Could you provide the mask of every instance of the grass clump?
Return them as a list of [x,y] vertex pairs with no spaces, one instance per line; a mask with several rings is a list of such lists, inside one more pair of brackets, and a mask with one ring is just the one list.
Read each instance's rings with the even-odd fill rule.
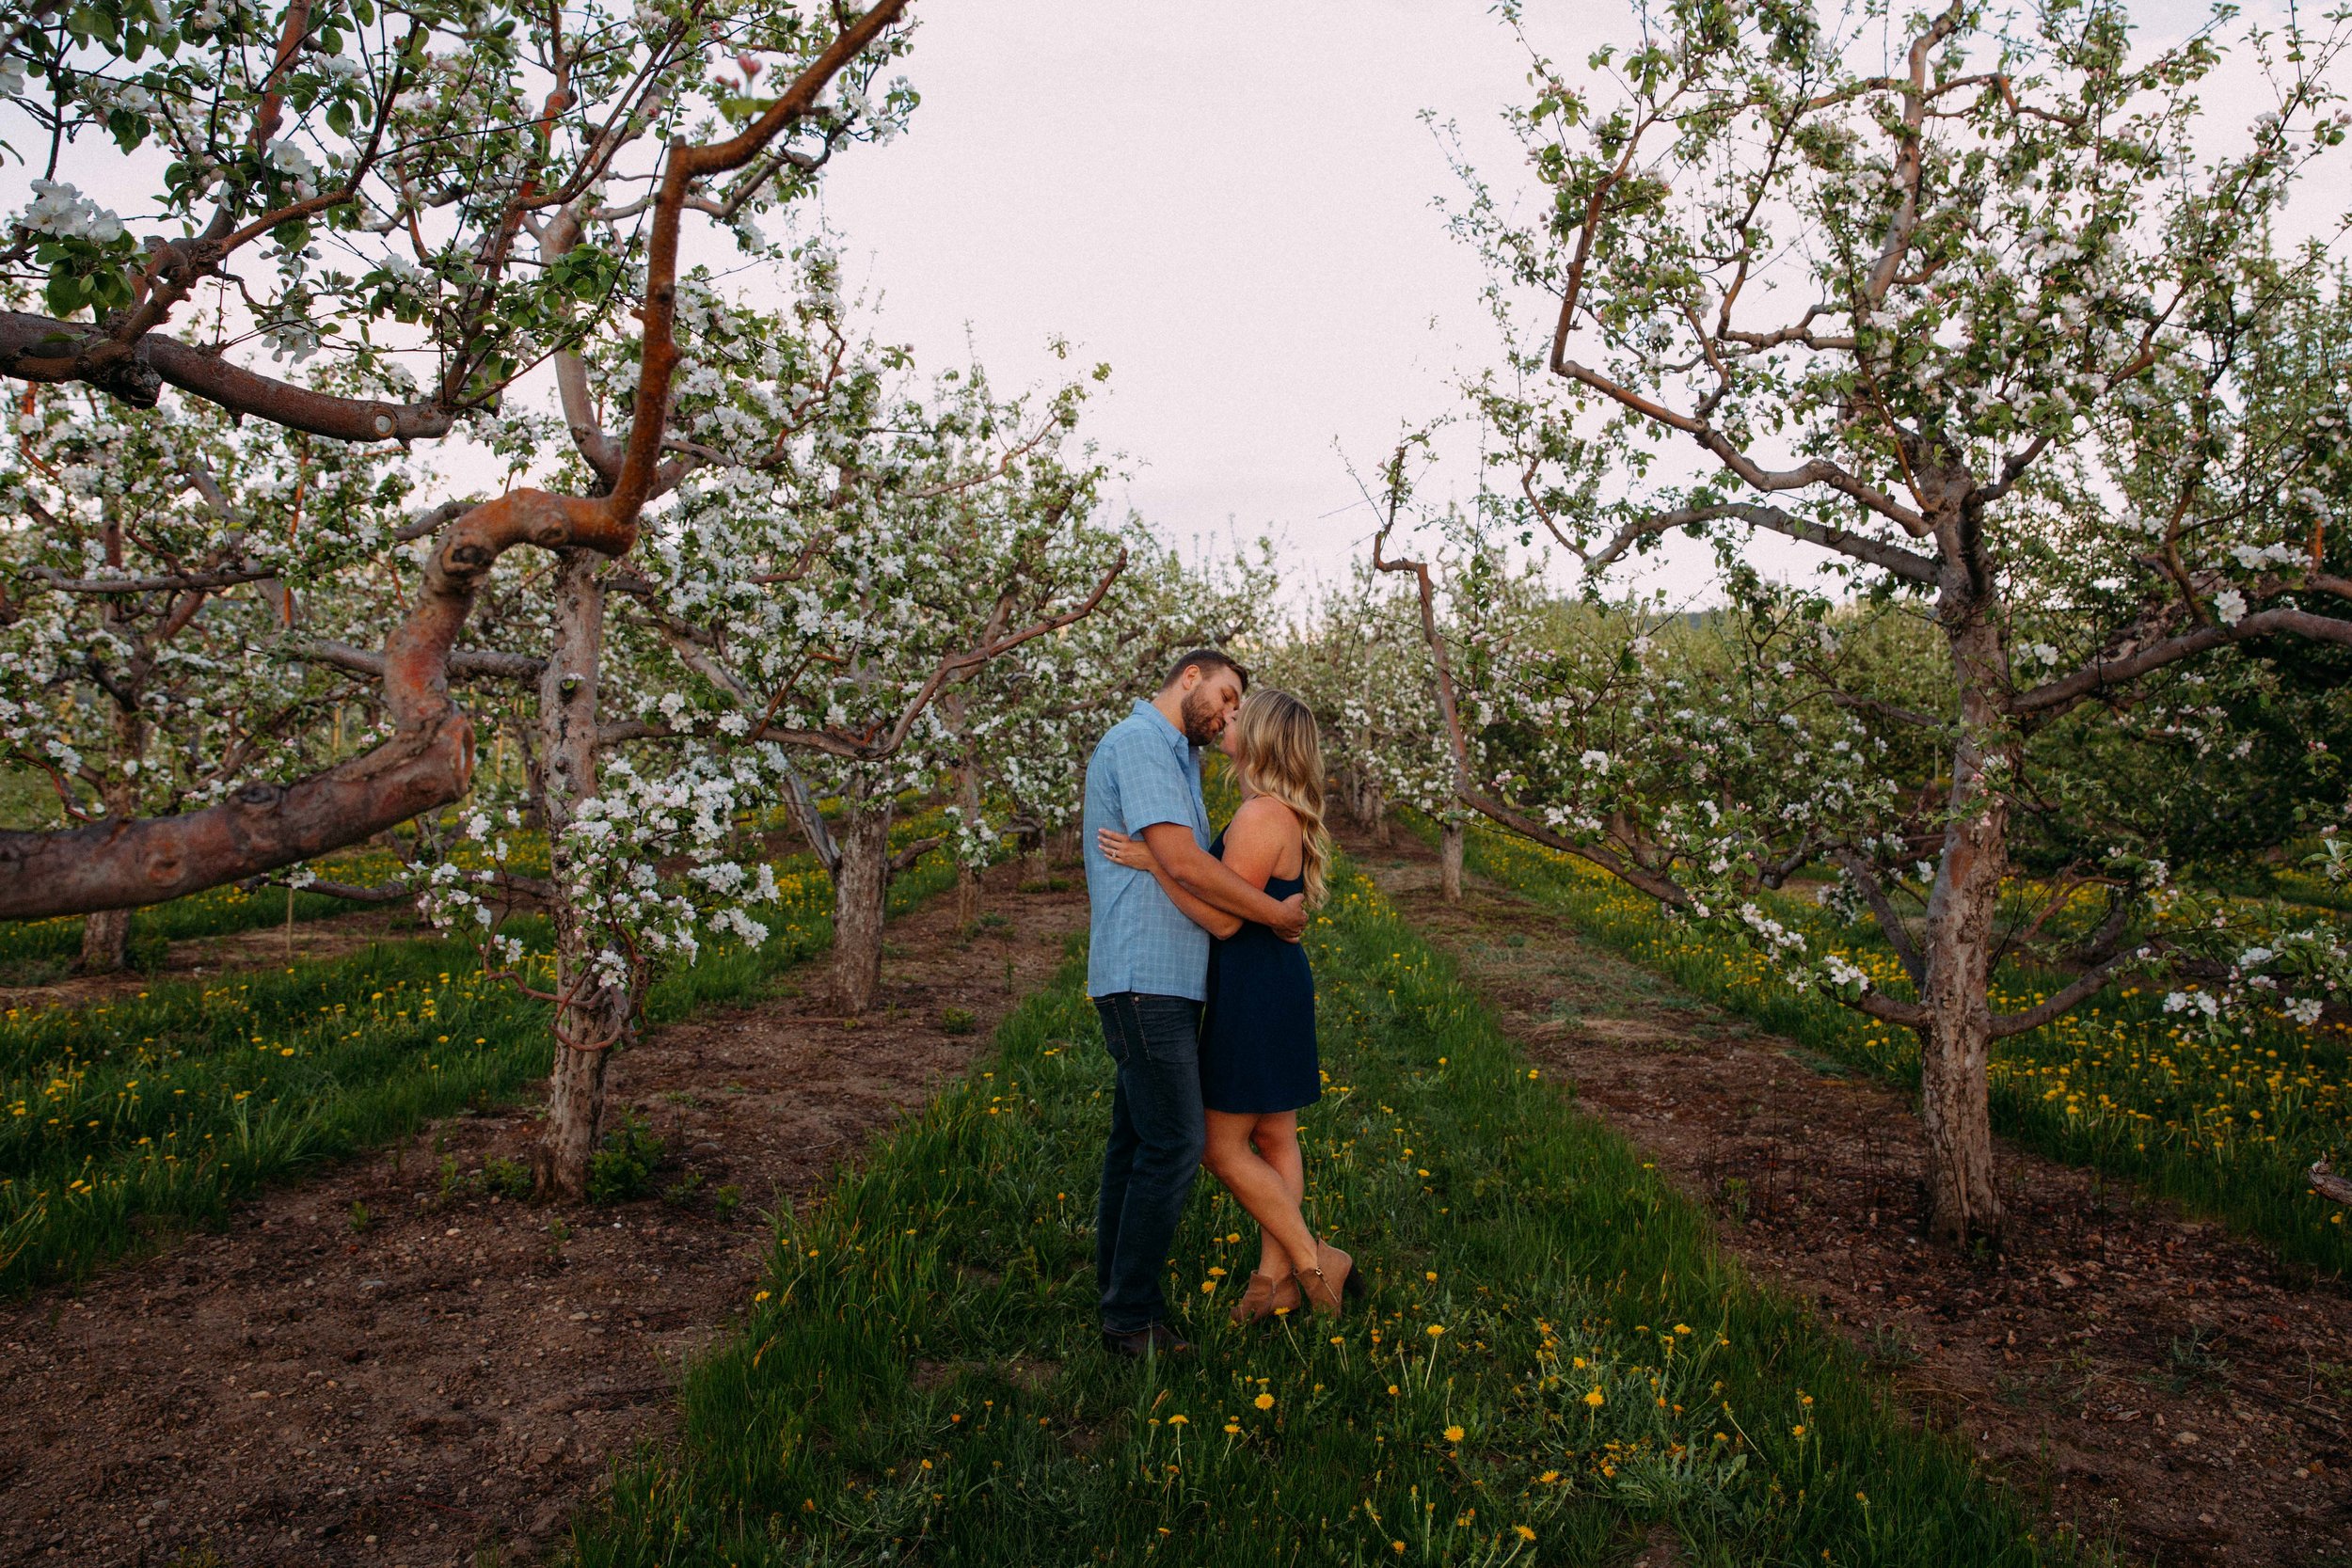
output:
[[652,1191],[652,1179],[665,1156],[665,1145],[645,1121],[634,1116],[623,1116],[619,1124],[606,1132],[597,1150],[591,1157],[586,1194],[590,1203],[603,1205],[633,1201]]
[[1112,1360],[1095,1343],[1091,1207],[1112,1081],[1076,960],[998,1029],[995,1056],[913,1119],[811,1213],[787,1217],[740,1332],[687,1379],[682,1443],[623,1469],[604,1508],[576,1525],[574,1557],[582,1567],[843,1562],[1506,1563],[1611,1561],[1665,1525],[1702,1563],[2022,1564],[2074,1560],[2071,1546],[2037,1544],[2007,1497],[1977,1477],[1965,1453],[1884,1406],[1881,1386],[1800,1307],[1757,1290],[1715,1248],[1709,1219],[1515,1053],[1489,1012],[1359,878],[1343,867],[1311,938],[1328,1092],[1306,1117],[1311,1223],[1354,1248],[1373,1289],[1339,1323],[1295,1317],[1262,1332],[1232,1331],[1223,1317],[1257,1256],[1254,1230],[1230,1199],[1202,1183],[1175,1243],[1171,1300],[1199,1354],[1140,1365]]

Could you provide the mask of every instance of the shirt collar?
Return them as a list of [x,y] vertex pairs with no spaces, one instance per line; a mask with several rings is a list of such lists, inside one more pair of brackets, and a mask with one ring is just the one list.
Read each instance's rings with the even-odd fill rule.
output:
[[1133,710],[1136,715],[1147,715],[1156,723],[1166,738],[1184,748],[1188,753],[1194,750],[1187,736],[1175,725],[1149,700],[1136,699]]
[[1136,699],[1136,712],[1140,715],[1151,715],[1160,730],[1163,738],[1173,740],[1185,754],[1185,762],[1200,762],[1200,748],[1193,744],[1193,737],[1169,722],[1169,718],[1139,695]]

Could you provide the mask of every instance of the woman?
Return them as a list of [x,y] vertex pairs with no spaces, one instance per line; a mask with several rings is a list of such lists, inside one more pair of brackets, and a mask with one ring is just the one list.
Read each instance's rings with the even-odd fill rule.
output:
[[[1280,940],[1270,928],[1205,906],[1167,875],[1143,841],[1104,831],[1098,840],[1107,859],[1152,873],[1174,903],[1213,936],[1200,1056],[1207,1127],[1205,1163],[1262,1227],[1261,1258],[1231,1319],[1244,1324],[1307,1304],[1319,1315],[1336,1315],[1349,1288],[1360,1289],[1349,1254],[1316,1241],[1301,1214],[1304,1177],[1296,1113],[1320,1098],[1312,974],[1302,946]],[[1211,848],[1238,875],[1278,900],[1303,892],[1311,910],[1324,898],[1330,841],[1323,823],[1324,771],[1315,722],[1308,707],[1288,692],[1266,689],[1249,695],[1218,740],[1233,764],[1243,802]]]

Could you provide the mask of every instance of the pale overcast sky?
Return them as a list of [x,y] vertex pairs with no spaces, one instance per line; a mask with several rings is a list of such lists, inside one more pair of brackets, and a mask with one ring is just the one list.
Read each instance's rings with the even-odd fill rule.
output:
[[[1517,148],[1499,127],[1499,109],[1525,93],[1526,57],[1484,0],[965,0],[925,6],[908,73],[924,95],[909,132],[890,147],[851,150],[829,173],[821,204],[859,279],[882,296],[882,327],[938,366],[961,353],[965,329],[1000,384],[1051,380],[1058,371],[1043,346],[1057,332],[1115,370],[1092,427],[1138,464],[1128,499],[1171,542],[1271,531],[1298,576],[1337,571],[1365,544],[1370,525],[1339,452],[1376,464],[1400,425],[1448,408],[1451,372],[1493,356],[1475,258],[1448,236],[1435,202],[1458,188],[1422,111],[1456,122],[1474,159],[1505,189],[1524,184]],[[1572,62],[1629,23],[1623,0],[1529,6],[1548,45]],[[2148,41],[2176,37],[2206,13],[2185,0],[2156,0],[2135,8]],[[1693,547],[1653,579],[1685,593],[1706,580]],[[2341,189],[2305,195],[2338,213],[2347,204]]]
[[1202,0],[1178,7],[1131,0],[987,0],[925,8],[908,72],[924,95],[908,134],[888,148],[854,150],[829,172],[822,201],[856,275],[883,296],[882,325],[936,364],[960,352],[965,328],[1000,383],[1049,378],[1057,369],[1043,346],[1057,332],[1115,371],[1093,427],[1137,465],[1129,499],[1162,535],[1176,543],[1270,531],[1299,568],[1333,570],[1367,537],[1366,518],[1338,451],[1376,464],[1400,425],[1449,406],[1448,372],[1489,351],[1475,257],[1450,238],[1433,200],[1454,185],[1422,108],[1459,119],[1497,163],[1514,154],[1494,112],[1524,84],[1525,55],[1482,4],[1422,0],[1289,0],[1279,6]]

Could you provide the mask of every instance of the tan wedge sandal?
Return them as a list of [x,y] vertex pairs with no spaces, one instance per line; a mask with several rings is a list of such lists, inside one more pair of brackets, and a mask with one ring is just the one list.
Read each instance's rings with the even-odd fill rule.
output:
[[1228,1320],[1237,1326],[1258,1322],[1296,1308],[1304,1303],[1299,1287],[1293,1277],[1253,1273],[1248,1279],[1244,1294],[1230,1311]]
[[1361,1281],[1355,1275],[1352,1256],[1327,1243],[1317,1243],[1317,1267],[1294,1271],[1294,1277],[1307,1304],[1316,1316],[1332,1317],[1340,1315],[1344,1295],[1362,1291]]

